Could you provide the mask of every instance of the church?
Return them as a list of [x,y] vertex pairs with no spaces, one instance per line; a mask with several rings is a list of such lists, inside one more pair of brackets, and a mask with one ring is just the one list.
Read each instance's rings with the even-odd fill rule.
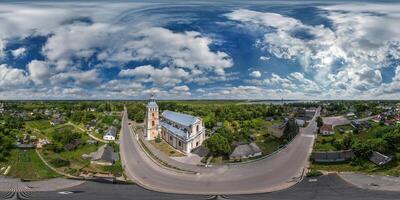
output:
[[181,113],[166,110],[162,112],[161,116],[159,116],[159,109],[157,104],[153,95],[152,95],[146,107],[145,124],[145,136],[146,140],[152,140],[157,139],[158,135],[173,147],[185,153],[189,153],[195,148],[201,145],[205,138],[205,130],[203,122],[201,118]]

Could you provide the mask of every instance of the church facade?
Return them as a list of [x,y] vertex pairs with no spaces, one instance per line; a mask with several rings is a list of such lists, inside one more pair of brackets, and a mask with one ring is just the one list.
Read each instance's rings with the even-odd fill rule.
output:
[[185,153],[189,153],[195,148],[200,146],[205,139],[205,129],[203,121],[200,117],[193,116],[181,113],[171,111],[167,110],[162,113],[159,118],[159,110],[153,96],[152,96],[149,101],[146,108],[146,117],[145,121],[146,123],[145,136],[147,140],[153,140],[158,137],[158,135],[173,147]]

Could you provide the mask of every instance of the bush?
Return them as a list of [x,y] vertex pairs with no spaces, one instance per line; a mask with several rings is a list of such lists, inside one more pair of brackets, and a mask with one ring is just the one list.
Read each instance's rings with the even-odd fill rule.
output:
[[318,177],[324,174],[321,174],[323,173],[317,170],[312,170],[314,169],[310,170],[311,171],[307,172],[306,177]]

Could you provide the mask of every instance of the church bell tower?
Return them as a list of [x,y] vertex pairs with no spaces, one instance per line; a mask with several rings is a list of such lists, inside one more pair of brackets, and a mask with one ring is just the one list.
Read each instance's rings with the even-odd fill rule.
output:
[[158,106],[155,101],[154,95],[152,94],[148,103],[146,107],[145,124],[145,136],[146,140],[153,140],[158,137],[159,131],[159,110]]

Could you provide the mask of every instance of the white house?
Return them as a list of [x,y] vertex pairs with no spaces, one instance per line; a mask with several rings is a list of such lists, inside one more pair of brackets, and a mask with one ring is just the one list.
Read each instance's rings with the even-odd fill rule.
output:
[[295,120],[296,124],[300,127],[304,127],[305,124],[305,120],[297,118]]
[[323,135],[333,135],[334,133],[333,126],[330,124],[324,124],[320,129],[320,133]]
[[107,141],[115,141],[116,137],[116,128],[114,126],[110,126],[103,136],[103,139]]

